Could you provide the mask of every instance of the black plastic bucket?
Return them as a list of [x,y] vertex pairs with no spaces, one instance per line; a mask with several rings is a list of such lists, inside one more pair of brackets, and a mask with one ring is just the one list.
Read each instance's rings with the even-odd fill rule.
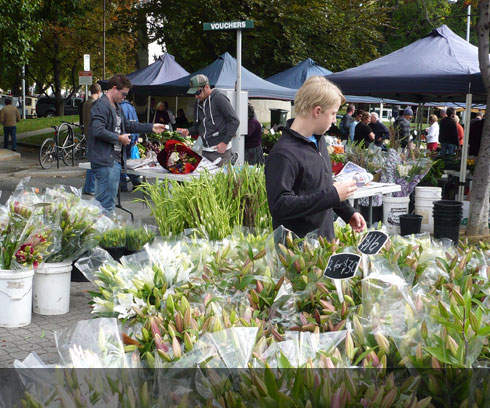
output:
[[441,200],[437,201],[434,201],[433,204],[434,212],[437,213],[444,213],[449,214],[462,212],[462,207],[463,203],[458,201],[450,200]]
[[456,245],[459,241],[460,226],[459,222],[453,222],[455,221],[448,222],[447,220],[440,218],[434,218],[434,237],[438,239],[444,238],[448,238],[452,240]]
[[400,233],[402,236],[420,233],[421,229],[421,225],[423,217],[422,215],[412,214],[403,214],[399,216],[400,224]]
[[452,209],[436,207],[434,205],[433,210],[433,214],[438,215],[461,215],[462,213],[462,207],[461,209],[453,208]]
[[434,201],[433,206],[434,230],[434,237],[439,239],[442,238],[450,238],[456,245],[459,240],[460,223],[462,218],[462,202],[451,200],[440,200],[438,201]]

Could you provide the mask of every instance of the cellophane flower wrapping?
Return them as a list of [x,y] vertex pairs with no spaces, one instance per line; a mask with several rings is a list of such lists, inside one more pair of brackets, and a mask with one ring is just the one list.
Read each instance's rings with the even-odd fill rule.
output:
[[[356,276],[341,283],[343,299],[338,294],[336,284],[322,275],[331,254],[346,252],[358,254],[357,246],[364,235],[336,225],[336,239],[331,242],[313,234],[301,240],[284,230],[271,234],[256,235],[237,230],[225,239],[214,241],[198,238],[190,232],[175,240],[159,238],[139,252],[121,259],[121,264],[100,256],[103,261],[94,275],[97,286],[94,296],[96,316],[118,317],[124,353],[131,358],[130,366],[158,367],[158,379],[153,385],[153,391],[164,390],[157,401],[166,406],[198,401],[202,404],[211,404],[224,398],[239,398],[251,406],[268,397],[277,404],[290,397],[296,403],[320,395],[328,406],[342,406],[342,400],[362,401],[361,406],[374,406],[377,398],[403,407],[408,400],[427,405],[427,396],[446,407],[454,400],[486,405],[477,390],[486,386],[482,378],[469,378],[467,367],[484,367],[488,359],[489,291],[488,252],[469,246],[454,247],[425,235],[418,237],[392,237],[378,255],[364,256]],[[119,352],[106,352],[115,348],[91,347],[97,357],[76,349],[82,365],[108,360],[108,364],[117,364]],[[92,342],[98,342],[100,329],[91,327]],[[451,369],[451,376],[444,377],[444,367]],[[237,373],[233,368],[250,367]],[[432,368],[426,375],[421,369]],[[189,374],[189,366],[197,369]]]
[[109,407],[134,406],[135,401],[151,400],[150,393],[152,389],[153,381],[148,381],[140,370],[134,370],[141,367],[138,356],[125,353],[121,337],[121,327],[117,319],[100,319],[81,321],[59,332],[55,332],[55,339],[60,358],[60,364],[45,365],[36,353],[31,353],[23,361],[15,360],[14,366],[24,387],[27,404],[36,401],[44,407],[75,406]]
[[193,172],[201,160],[201,156],[195,152],[181,141],[175,140],[168,140],[165,144],[165,148],[156,156],[161,165],[172,173],[179,174],[187,174]]
[[0,269],[23,269],[32,267],[37,268],[40,263],[44,261],[47,255],[61,246],[61,238],[59,225],[46,218],[43,213],[46,204],[43,197],[36,188],[28,187],[29,177],[21,180],[5,205],[0,207],[0,242],[1,246],[0,259]]
[[44,260],[47,262],[56,262],[71,261],[79,257],[88,250],[94,247],[98,244],[99,235],[113,225],[112,221],[104,215],[101,207],[95,202],[81,199],[81,191],[76,189],[63,186],[57,186],[53,188],[47,188],[44,197],[44,201],[49,204],[44,207],[44,216],[52,222],[59,224],[62,233],[61,246],[58,251],[54,251]]
[[158,234],[158,229],[156,226],[150,225],[136,221],[132,221],[124,219],[114,219],[114,226],[103,232],[99,237],[99,245],[104,248],[124,248],[130,252],[135,252],[141,250],[145,244],[153,242],[153,241]]
[[284,341],[272,343],[268,348],[265,344],[257,344],[254,355],[253,366],[256,368],[264,368],[266,365],[272,368],[297,368],[304,367],[309,361],[313,368],[342,368],[351,365],[342,359],[339,349],[343,351],[343,345],[341,344],[345,339],[347,330],[328,333],[292,332],[286,332]]
[[401,191],[391,194],[395,197],[408,197],[415,189],[415,188],[428,172],[433,164],[432,158],[421,155],[415,158],[410,157],[409,152],[402,153],[394,149],[389,149],[381,171],[381,182],[394,183],[401,186]]

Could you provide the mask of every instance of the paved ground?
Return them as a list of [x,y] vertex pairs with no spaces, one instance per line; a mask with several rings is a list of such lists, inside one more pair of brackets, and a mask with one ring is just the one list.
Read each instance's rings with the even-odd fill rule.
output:
[[55,346],[54,335],[54,331],[58,331],[75,324],[80,320],[84,320],[93,318],[90,311],[88,290],[93,290],[94,286],[88,282],[72,282],[71,286],[70,309],[69,314],[54,316],[44,316],[33,313],[31,325],[20,328],[0,328],[0,368],[11,368],[15,359],[23,360],[30,352],[35,351],[45,363],[53,364],[59,362],[59,357]]
[[[33,314],[31,324],[25,327],[12,329],[0,328],[0,368],[11,368],[15,359],[23,360],[31,351],[35,351],[45,363],[55,363],[59,362],[54,340],[54,331],[70,326],[80,320],[91,319],[89,303],[90,298],[86,291],[93,289],[92,284],[87,282],[80,283],[72,282],[71,293],[70,310],[68,314],[57,316],[44,316]],[[0,189],[2,193],[0,197],[0,204],[4,204],[8,199],[21,179],[27,176],[32,176],[29,185],[43,188],[59,184],[63,184],[81,188],[84,183],[85,171],[78,168],[68,167],[61,163],[59,169],[44,170],[40,166],[38,160],[39,147],[33,147],[18,145],[18,154],[0,149]],[[141,203],[132,202],[136,197],[141,197],[141,193],[121,193],[123,207],[130,209],[136,217],[146,223],[155,224],[148,208]],[[128,218],[126,213],[117,208],[117,213]],[[91,196],[83,196],[87,199],[91,199]]]

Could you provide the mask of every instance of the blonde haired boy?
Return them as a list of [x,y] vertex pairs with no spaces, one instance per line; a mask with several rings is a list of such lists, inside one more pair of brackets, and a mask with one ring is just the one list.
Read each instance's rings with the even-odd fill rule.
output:
[[303,238],[310,231],[318,230],[319,235],[331,240],[335,237],[333,225],[333,210],[356,231],[360,232],[366,227],[365,220],[346,200],[357,188],[354,180],[333,183],[331,165],[325,140],[323,135],[336,120],[336,115],[340,105],[346,101],[339,88],[321,76],[314,76],[309,78],[297,92],[295,102],[296,116],[290,125],[284,129],[281,137],[272,149],[266,161],[265,174],[269,208],[272,216],[274,229],[282,225]]

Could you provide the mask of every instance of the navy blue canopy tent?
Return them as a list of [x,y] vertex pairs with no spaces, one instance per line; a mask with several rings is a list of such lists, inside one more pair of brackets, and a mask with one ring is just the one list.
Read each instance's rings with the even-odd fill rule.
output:
[[[189,88],[189,81],[191,77],[197,74],[205,74],[209,79],[211,87],[226,89],[234,89],[236,80],[236,59],[226,52],[219,57],[211,64],[189,75],[183,77],[179,79],[156,86],[151,87],[151,95],[156,96],[177,96],[186,95]],[[294,100],[296,90],[273,84],[259,77],[246,69],[242,66],[241,78],[242,86],[242,90],[247,91],[249,98],[277,99],[282,100]]]
[[[265,79],[268,81],[278,85],[294,89],[299,89],[308,78],[315,75],[328,75],[332,73],[332,71],[322,67],[309,57],[296,65],[286,70]],[[347,102],[365,103],[372,104],[388,103],[389,104],[401,104],[403,103],[395,100],[384,100],[380,98],[368,97],[353,95],[345,95]]]
[[[363,95],[394,98],[419,102],[457,102],[466,100],[466,111],[470,112],[472,102],[486,102],[486,92],[481,75],[478,56],[478,48],[463,39],[450,30],[447,26],[443,25],[421,39],[390,54],[360,66],[326,76],[327,78],[338,85],[345,93]],[[462,151],[458,199],[463,200],[464,184],[466,177],[466,163],[470,115],[465,115],[465,133]]]
[[[186,70],[175,61],[175,57],[170,54],[166,53],[158,58],[155,62],[145,67],[127,75],[133,86],[132,90],[135,94],[148,96],[153,95],[152,90],[154,86],[183,77],[189,74]],[[99,83],[103,89],[108,89],[108,80],[104,81],[99,81]]]
[[296,65],[284,71],[278,73],[265,79],[268,81],[278,85],[294,89],[299,89],[310,76],[319,75],[328,75],[332,73],[332,71],[322,67],[309,57]]
[[486,94],[480,72],[478,57],[478,49],[451,31],[447,26],[443,25],[417,41],[392,53],[357,67],[328,75],[327,78],[339,86],[345,94],[355,95],[372,96],[418,102],[455,101],[464,101],[467,94],[473,94],[473,101],[486,101]]

